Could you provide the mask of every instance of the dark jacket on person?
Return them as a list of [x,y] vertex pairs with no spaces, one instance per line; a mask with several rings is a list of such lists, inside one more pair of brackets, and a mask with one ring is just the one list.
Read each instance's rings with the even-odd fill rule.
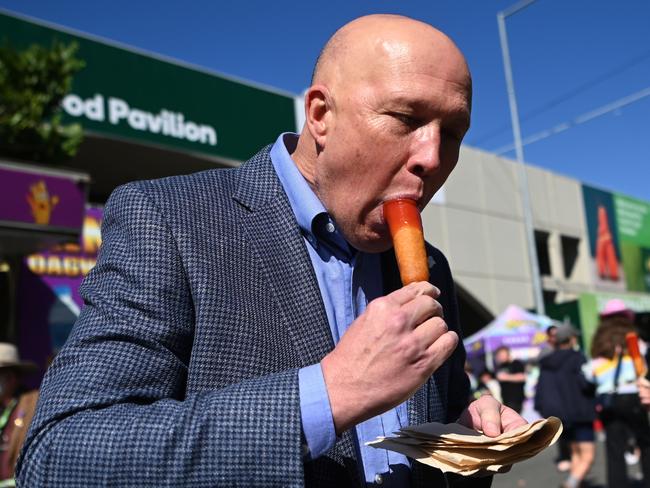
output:
[[547,355],[540,360],[540,373],[535,396],[535,408],[543,417],[555,416],[568,423],[581,422],[589,422],[595,420],[595,402],[594,387],[583,375],[581,366],[587,361],[582,353],[569,349],[559,349]]

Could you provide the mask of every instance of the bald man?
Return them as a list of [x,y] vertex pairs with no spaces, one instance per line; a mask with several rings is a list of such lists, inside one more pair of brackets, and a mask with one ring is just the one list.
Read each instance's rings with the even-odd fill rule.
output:
[[431,280],[401,287],[382,210],[383,202],[400,196],[414,199],[421,210],[447,178],[457,162],[460,145],[470,121],[471,81],[465,59],[449,38],[429,25],[400,16],[373,15],[355,20],[340,29],[324,47],[305,98],[306,123],[300,136],[285,133],[239,168],[125,185],[114,192],[106,206],[101,254],[80,291],[87,303],[70,337],[45,378],[38,410],[17,473],[24,486],[354,486],[447,486],[442,473],[389,451],[369,448],[364,443],[410,424],[457,421],[495,436],[526,422],[488,395],[467,406],[468,388],[452,279],[444,255],[428,245]]

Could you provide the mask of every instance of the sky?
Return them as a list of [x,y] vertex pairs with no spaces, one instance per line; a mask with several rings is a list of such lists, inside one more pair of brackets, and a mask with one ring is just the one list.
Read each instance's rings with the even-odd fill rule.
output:
[[[308,87],[313,65],[321,47],[337,28],[356,17],[372,13],[398,13],[422,20],[448,33],[466,55],[472,73],[474,86],[472,126],[463,143],[515,159],[509,109],[496,15],[516,2],[509,0],[330,0],[326,2],[262,1],[156,1],[0,0],[1,8],[188,62],[217,72],[298,94]],[[523,139],[540,139],[524,146],[525,162],[559,173],[603,189],[650,201],[650,2],[644,0],[538,0],[506,20]],[[598,117],[592,115],[627,101],[632,102]]]

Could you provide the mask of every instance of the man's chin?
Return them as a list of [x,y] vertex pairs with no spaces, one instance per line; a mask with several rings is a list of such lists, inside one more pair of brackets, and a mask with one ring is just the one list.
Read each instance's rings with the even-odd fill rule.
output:
[[389,237],[376,237],[361,240],[361,239],[357,242],[350,242],[356,249],[363,252],[372,254],[385,252],[393,247],[392,239]]

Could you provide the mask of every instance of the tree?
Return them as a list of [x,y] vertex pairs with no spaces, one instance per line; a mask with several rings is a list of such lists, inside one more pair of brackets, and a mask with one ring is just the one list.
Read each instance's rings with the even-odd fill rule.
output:
[[45,162],[58,162],[63,161],[75,155],[83,137],[82,127],[78,124],[62,124],[60,104],[64,96],[70,91],[73,75],[85,66],[85,62],[75,57],[78,47],[75,42],[67,45],[55,40],[50,47],[34,44],[23,50],[12,48],[6,41],[0,48],[0,154],[9,157]]

